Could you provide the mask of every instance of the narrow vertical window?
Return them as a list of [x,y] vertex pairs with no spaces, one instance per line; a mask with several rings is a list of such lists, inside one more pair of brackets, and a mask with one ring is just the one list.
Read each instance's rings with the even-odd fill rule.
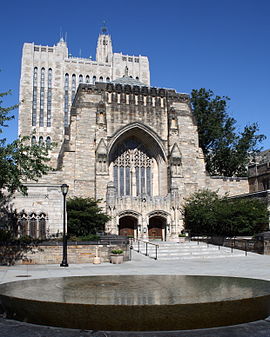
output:
[[83,75],[79,75],[79,83],[83,83]]
[[32,238],[36,238],[37,236],[37,221],[36,214],[34,213],[30,215],[29,226],[29,234]]
[[31,144],[34,145],[36,144],[36,137],[34,136],[32,136],[31,140]]
[[140,188],[140,180],[139,167],[137,167],[135,168],[136,180],[136,193],[138,197],[141,193]]
[[20,234],[23,236],[27,236],[29,234],[28,223],[27,215],[24,213],[23,212],[20,216],[20,222],[19,220],[20,230]]
[[69,101],[69,75],[67,72],[65,75],[64,92],[64,125],[65,127],[68,126],[68,119]]
[[145,184],[145,167],[141,167],[141,193],[144,194],[146,193]]
[[95,84],[96,80],[96,76],[93,76],[93,84]]
[[130,167],[127,166],[126,169],[126,193],[124,194],[129,195],[130,195]]
[[45,91],[44,93],[45,81],[45,68],[42,68],[41,70],[40,87],[40,109],[39,122],[39,126],[42,127],[44,126],[44,97]]
[[74,99],[75,98],[76,90],[76,76],[74,73],[72,76],[72,103]]
[[46,237],[46,215],[43,213],[41,213],[39,217],[39,238],[41,239],[45,239]]
[[52,100],[52,70],[53,69],[49,68],[48,73],[48,81],[47,98],[47,127],[51,127],[51,118]]
[[110,82],[110,78],[108,76],[106,79],[106,82]]
[[152,182],[151,175],[151,167],[147,167],[146,170],[146,177],[147,191],[147,195],[151,196],[152,192],[151,194],[152,191],[151,190],[151,180]]
[[124,195],[124,167],[121,166],[120,169],[120,194],[121,196]]
[[114,168],[113,177],[114,175],[114,185],[117,192],[118,192],[118,184],[119,186],[118,181],[118,166],[115,165]]
[[88,74],[86,77],[86,83],[90,83],[90,78]]
[[42,145],[43,143],[43,137],[41,135],[39,138],[39,145]]
[[32,107],[32,126],[36,126],[37,118],[37,84],[38,68],[36,67],[34,68],[33,77],[33,90]]
[[49,146],[51,144],[51,140],[50,136],[47,136],[46,139],[46,145]]
[[100,76],[99,81],[102,82],[103,82],[103,78],[104,77]]

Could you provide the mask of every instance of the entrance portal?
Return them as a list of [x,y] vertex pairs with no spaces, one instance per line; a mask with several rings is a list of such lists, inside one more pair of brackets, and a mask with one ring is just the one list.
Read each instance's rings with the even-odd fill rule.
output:
[[148,231],[148,235],[149,239],[156,239],[161,240],[165,239],[166,242],[166,219],[162,217],[158,216],[154,216],[149,219]]
[[138,220],[135,218],[131,216],[125,216],[119,219],[119,235],[121,235],[131,237],[137,237],[137,228]]

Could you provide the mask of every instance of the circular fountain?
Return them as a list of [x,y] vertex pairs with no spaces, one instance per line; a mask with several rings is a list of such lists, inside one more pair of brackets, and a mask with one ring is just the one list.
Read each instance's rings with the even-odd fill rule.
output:
[[54,278],[29,280],[0,284],[0,300],[3,308],[9,317],[28,322],[45,325],[94,330],[149,331],[192,329],[231,325],[263,319],[270,315],[270,282],[261,280],[242,278],[210,276],[164,275],[130,275],[108,276]]

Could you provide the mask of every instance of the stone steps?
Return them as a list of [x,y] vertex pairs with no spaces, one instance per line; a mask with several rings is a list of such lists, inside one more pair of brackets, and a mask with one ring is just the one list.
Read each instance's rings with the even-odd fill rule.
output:
[[[174,242],[154,242],[159,245],[157,253],[158,255],[158,260],[170,260],[193,259],[198,259],[213,258],[236,257],[245,256],[245,252],[240,250],[235,249],[231,253],[231,249],[227,247],[220,247],[212,245],[208,245],[204,243],[200,243],[199,245],[195,242],[176,243]],[[156,249],[154,245],[148,244],[147,252],[149,257],[154,258],[156,253]],[[140,252],[144,255],[146,251],[145,244],[140,243]],[[134,247],[135,251],[137,249],[137,245],[135,243]]]

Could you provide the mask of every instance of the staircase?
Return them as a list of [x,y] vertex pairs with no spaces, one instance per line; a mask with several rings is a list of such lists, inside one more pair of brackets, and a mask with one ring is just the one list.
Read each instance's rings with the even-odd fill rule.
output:
[[[134,250],[138,251],[143,254],[151,258],[156,258],[156,250],[157,252],[157,260],[170,260],[193,259],[220,258],[229,257],[236,257],[245,256],[245,252],[240,250],[235,249],[231,250],[231,248],[225,247],[221,247],[200,242],[196,242],[192,241],[183,243],[169,242],[152,242],[140,241],[140,244],[134,242]],[[158,248],[155,246],[158,245]]]

